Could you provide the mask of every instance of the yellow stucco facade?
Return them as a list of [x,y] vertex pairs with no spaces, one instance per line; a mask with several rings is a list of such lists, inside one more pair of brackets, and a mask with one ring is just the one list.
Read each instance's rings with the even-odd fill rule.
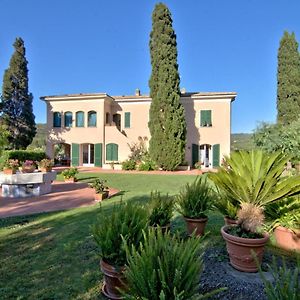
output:
[[[138,91],[134,96],[111,96],[105,93],[89,94],[79,94],[55,96],[45,96],[40,98],[47,104],[47,153],[50,157],[54,158],[54,145],[64,145],[66,151],[64,155],[73,165],[98,166],[107,167],[112,161],[121,162],[127,159],[130,152],[129,145],[138,142],[140,137],[150,140],[150,134],[148,126],[151,98],[146,95],[141,95]],[[223,156],[230,154],[231,110],[231,104],[237,94],[233,92],[211,93],[181,93],[181,102],[184,106],[187,125],[187,141],[185,158],[189,165],[193,166],[195,162],[200,161],[204,167],[212,168],[219,164]]]

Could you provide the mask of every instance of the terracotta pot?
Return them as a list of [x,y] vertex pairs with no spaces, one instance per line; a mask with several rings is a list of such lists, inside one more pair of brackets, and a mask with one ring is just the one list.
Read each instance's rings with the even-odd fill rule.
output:
[[108,198],[109,193],[110,192],[106,191],[102,193],[96,193],[95,196],[95,201],[101,201],[107,198]]
[[64,178],[64,182],[71,183],[72,183],[76,182],[76,178]]
[[52,168],[50,167],[44,167],[40,168],[40,171],[43,172],[51,172],[52,170]]
[[116,268],[113,266],[102,260],[100,262],[101,271],[103,272],[104,276],[104,283],[102,289],[102,293],[107,297],[110,299],[123,299],[118,289],[124,289],[125,287],[124,278],[123,274],[124,268]]
[[5,175],[11,175],[16,173],[17,172],[13,169],[5,168],[4,167],[3,172]]
[[279,226],[275,228],[274,232],[274,236],[276,240],[276,245],[280,248],[290,251],[295,251],[300,252],[300,230],[296,230],[295,232],[287,228],[280,226]]
[[229,218],[230,217],[226,216],[224,218],[225,225],[236,225],[237,224],[237,220]]
[[189,218],[185,217],[184,217],[187,227],[188,234],[191,235],[195,230],[196,228],[196,233],[195,231],[196,236],[200,236],[204,235],[205,226],[206,226],[208,220],[207,216],[206,218],[194,219]]
[[35,167],[22,167],[21,171],[23,172],[21,173],[33,173],[35,171]]
[[260,265],[263,257],[264,248],[265,244],[269,241],[269,236],[266,232],[263,238],[254,239],[237,237],[229,234],[225,231],[229,228],[234,225],[229,225],[221,227],[221,233],[226,243],[227,250],[229,255],[231,265],[235,268],[240,271],[247,272],[258,272],[258,267],[254,258],[251,251],[255,251],[254,252]]

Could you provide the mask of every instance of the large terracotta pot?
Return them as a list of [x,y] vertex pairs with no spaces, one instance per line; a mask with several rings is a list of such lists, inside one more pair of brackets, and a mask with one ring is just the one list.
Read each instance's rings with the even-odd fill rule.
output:
[[300,229],[295,232],[287,228],[280,226],[279,226],[275,228],[274,232],[274,236],[276,240],[276,245],[281,248],[290,251],[295,251],[300,252]]
[[243,238],[231,235],[226,232],[228,228],[233,225],[229,225],[221,227],[221,233],[226,243],[227,250],[229,255],[231,265],[235,268],[240,271],[247,272],[257,272],[258,268],[257,264],[253,256],[252,251],[254,252],[260,265],[263,257],[264,248],[265,244],[269,241],[269,236],[266,232],[263,238],[253,239],[247,238]]
[[226,216],[224,218],[225,225],[236,225],[237,224],[237,220],[229,218],[230,217]]
[[15,169],[3,168],[3,173],[6,175],[11,175],[16,173]]
[[125,287],[124,278],[123,274],[124,268],[116,268],[113,266],[102,260],[100,262],[101,271],[103,272],[104,276],[104,284],[102,288],[102,293],[107,297],[110,299],[123,299],[120,292],[119,293],[119,289],[124,289]]
[[189,218],[185,217],[184,218],[187,225],[187,230],[189,235],[193,235],[191,234],[196,230],[195,234],[197,235],[195,236],[200,236],[204,235],[205,227],[207,223],[208,219],[206,216],[206,218],[194,219]]
[[95,196],[95,201],[101,201],[107,198],[108,198],[109,193],[110,192],[106,191],[102,193],[96,193]]

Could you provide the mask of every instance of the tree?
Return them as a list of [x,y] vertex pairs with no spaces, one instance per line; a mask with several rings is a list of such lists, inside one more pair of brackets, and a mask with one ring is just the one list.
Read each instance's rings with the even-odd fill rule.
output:
[[25,49],[24,42],[21,38],[17,38],[14,44],[15,51],[12,56],[10,61],[9,68],[5,70],[3,81],[2,91],[1,120],[2,124],[6,126],[9,133],[8,138],[9,148],[16,149],[25,149],[31,142],[36,133],[35,118],[33,112],[32,103],[33,97],[31,93],[29,93],[28,86],[28,74],[27,61],[25,55]]
[[178,71],[177,56],[177,48],[176,35],[172,27],[172,22],[171,13],[164,4],[160,3],[155,6],[152,17],[152,31],[150,35],[150,51],[152,70],[151,76],[149,82],[150,90],[150,94],[152,101],[150,109],[149,126],[151,137],[149,144],[149,153],[151,157],[159,166],[165,170],[174,170],[184,159],[186,140],[186,124],[185,120],[184,109],[180,101],[180,80]]
[[289,124],[294,121],[298,119],[300,115],[300,56],[298,50],[298,44],[295,38],[294,33],[290,34],[288,32],[284,32],[284,36],[282,38],[280,42],[280,46],[278,52],[278,62],[277,85],[277,119],[278,123],[283,124]]

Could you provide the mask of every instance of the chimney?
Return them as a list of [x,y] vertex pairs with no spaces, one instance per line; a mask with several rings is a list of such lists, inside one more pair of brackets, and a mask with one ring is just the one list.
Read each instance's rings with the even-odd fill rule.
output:
[[140,90],[141,89],[136,89],[135,91],[135,95],[138,96],[140,96],[141,95]]

